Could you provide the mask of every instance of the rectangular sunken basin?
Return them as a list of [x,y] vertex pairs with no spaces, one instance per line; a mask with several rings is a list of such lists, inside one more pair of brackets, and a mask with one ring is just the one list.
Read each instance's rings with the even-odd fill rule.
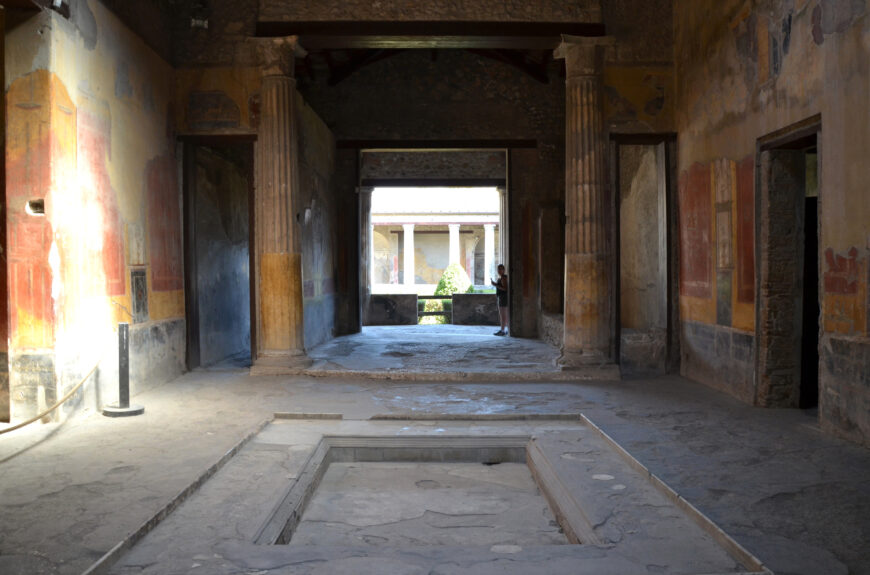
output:
[[598,542],[585,516],[564,498],[558,481],[528,436],[474,437],[465,436],[371,437],[325,436],[311,456],[298,480],[290,487],[256,537],[257,544],[369,546],[525,546]]

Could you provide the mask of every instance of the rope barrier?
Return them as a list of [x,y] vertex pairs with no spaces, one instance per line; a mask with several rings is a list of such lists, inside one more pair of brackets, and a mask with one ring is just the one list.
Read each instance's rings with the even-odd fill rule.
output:
[[56,409],[70,398],[90,377],[96,370],[102,360],[101,358],[88,373],[83,378],[78,384],[74,387],[61,399],[48,409],[26,421],[5,429],[0,430],[0,435],[19,429],[41,419]]

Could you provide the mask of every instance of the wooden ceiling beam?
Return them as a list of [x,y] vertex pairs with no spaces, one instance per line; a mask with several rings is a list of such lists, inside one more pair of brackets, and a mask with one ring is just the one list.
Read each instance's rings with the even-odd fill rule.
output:
[[473,49],[551,50],[558,46],[562,34],[581,36],[605,36],[605,26],[600,23],[530,22],[489,22],[373,21],[318,21],[314,22],[262,21],[257,23],[256,35],[261,37],[298,36],[301,45],[308,49]]

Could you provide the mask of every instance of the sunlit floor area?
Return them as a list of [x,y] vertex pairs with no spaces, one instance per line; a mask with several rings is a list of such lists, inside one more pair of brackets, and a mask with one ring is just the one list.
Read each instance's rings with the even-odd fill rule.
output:
[[314,360],[311,370],[313,376],[320,372],[368,372],[372,374],[404,373],[410,375],[464,373],[509,376],[518,372],[529,374],[559,372],[557,362],[559,350],[540,340],[495,336],[498,327],[438,324],[405,326],[366,326],[361,333],[336,338],[310,351],[308,356]]
[[[250,488],[259,506],[275,494],[265,488],[266,483],[280,489],[296,476],[280,462],[302,454],[280,443],[311,444],[314,435],[294,432],[278,442],[262,428],[278,411],[317,418],[324,434],[372,434],[359,425],[395,426],[394,435],[451,435],[451,425],[464,425],[461,433],[474,436],[491,424],[509,425],[508,434],[551,414],[584,414],[645,466],[776,573],[840,575],[870,573],[870,549],[865,545],[870,528],[870,450],[820,432],[812,411],[756,409],[718,392],[676,376],[619,382],[548,383],[500,383],[497,375],[488,383],[398,381],[321,377],[251,377],[246,369],[222,371],[196,371],[133,397],[145,410],[145,415],[117,420],[90,413],[78,413],[64,424],[37,424],[0,438],[0,573],[79,575],[157,517],[196,516],[186,509],[187,498],[211,492],[228,471],[260,488]],[[317,563],[290,567],[282,562],[290,551],[264,549],[259,559],[237,557],[226,548],[196,552],[184,569],[195,572],[194,563],[219,561],[230,573],[315,573]],[[574,465],[590,458],[588,440],[567,439],[557,465]],[[275,474],[254,472],[245,459],[248,447],[275,465]],[[176,542],[217,524],[177,522]],[[163,551],[154,547],[153,557],[138,551],[124,560],[133,573],[135,563],[156,562]],[[596,531],[618,539],[613,519],[603,520]],[[241,509],[217,491],[231,519]],[[390,572],[391,563],[370,563],[371,572]],[[577,552],[563,545],[550,548],[557,554]],[[432,565],[449,568],[452,557],[446,556]],[[599,469],[593,473],[621,477],[611,470]],[[608,490],[615,483],[591,479]],[[232,449],[249,439],[237,456]],[[221,461],[226,467],[210,476]],[[507,418],[507,422],[485,420],[494,417]]]

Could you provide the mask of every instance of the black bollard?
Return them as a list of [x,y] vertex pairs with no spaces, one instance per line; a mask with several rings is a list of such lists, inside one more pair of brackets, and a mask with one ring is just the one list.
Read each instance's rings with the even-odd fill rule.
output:
[[138,415],[144,413],[144,406],[130,405],[129,382],[129,323],[118,323],[118,335],[119,359],[118,363],[119,373],[119,401],[115,404],[109,404],[103,408],[103,415],[111,417],[122,417]]

